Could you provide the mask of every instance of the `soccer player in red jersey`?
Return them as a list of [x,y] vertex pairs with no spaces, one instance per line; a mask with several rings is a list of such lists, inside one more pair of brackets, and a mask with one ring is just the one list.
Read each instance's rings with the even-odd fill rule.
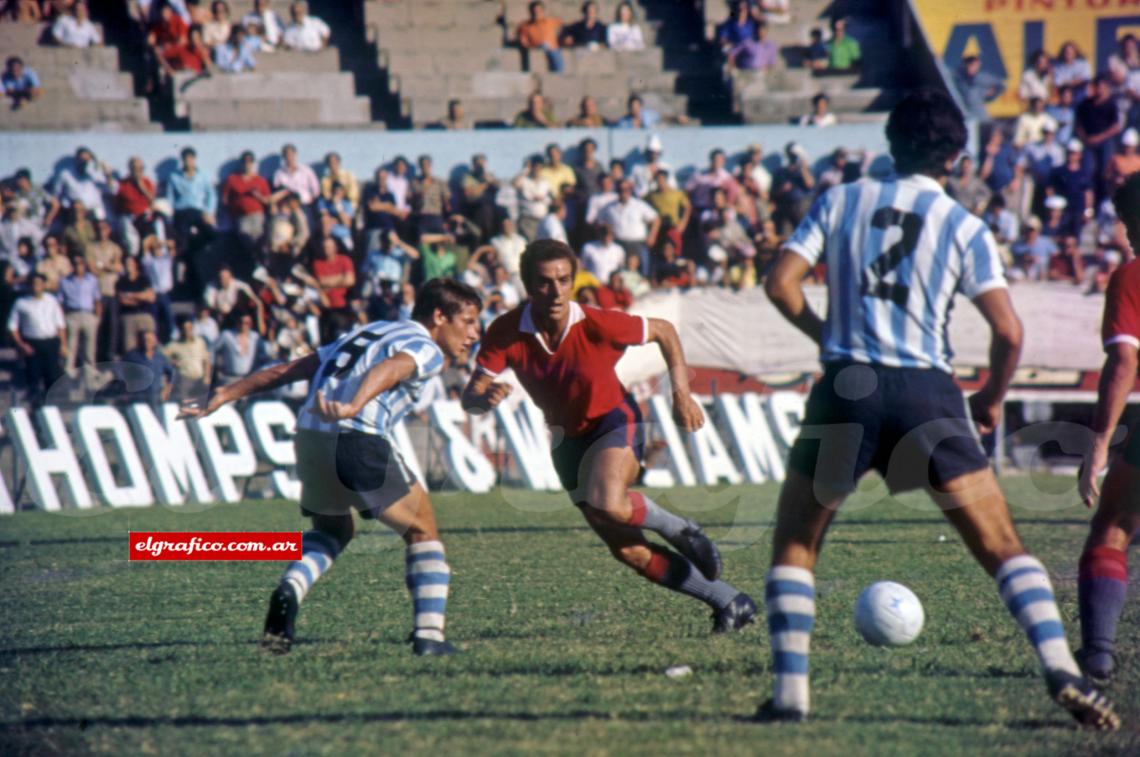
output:
[[[1134,535],[1140,530],[1140,432],[1131,428],[1121,455],[1111,463],[1101,491],[1096,480],[1107,464],[1110,443],[1137,379],[1140,342],[1140,259],[1132,259],[1117,270],[1109,281],[1101,333],[1107,357],[1102,370],[1093,424],[1093,442],[1086,451],[1079,479],[1079,494],[1089,508],[1100,498],[1079,565],[1079,606],[1083,647],[1077,655],[1088,677],[1096,683],[1108,683],[1113,672],[1116,628],[1127,595],[1127,549]],[[1117,191],[1113,200],[1133,251],[1140,249],[1140,174],[1133,174]]]
[[[489,412],[510,394],[510,386],[495,380],[509,367],[542,411],[553,432],[552,458],[562,484],[591,526],[607,545],[615,558],[651,581],[705,602],[713,609],[714,633],[740,629],[753,620],[757,609],[753,599],[719,579],[722,565],[717,548],[694,521],[675,515],[629,487],[638,479],[643,455],[642,420],[638,406],[616,377],[615,366],[627,347],[653,342],[661,348],[672,382],[674,419],[683,430],[695,431],[705,423],[702,410],[689,391],[687,369],[677,332],[667,321],[581,306],[571,299],[578,261],[570,246],[550,239],[530,243],[520,261],[520,274],[530,299],[491,323],[478,353],[477,370],[463,393],[462,404],[471,413]],[[644,530],[659,534],[676,552],[646,540]]]

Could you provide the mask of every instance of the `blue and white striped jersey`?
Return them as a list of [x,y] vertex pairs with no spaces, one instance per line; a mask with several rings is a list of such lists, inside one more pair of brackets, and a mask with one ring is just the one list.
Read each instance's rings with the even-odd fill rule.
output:
[[937,181],[920,174],[879,180],[866,179],[832,188],[818,198],[785,247],[814,264],[821,261],[827,263],[828,311],[823,332],[822,362],[851,361],[895,367],[936,368],[950,373],[952,352],[947,337],[949,315],[956,292],[972,299],[991,289],[1007,286],[994,238],[984,223],[947,195]]
[[[298,418],[299,428],[332,433],[338,430],[363,432],[388,437],[394,427],[412,407],[428,380],[441,373],[445,363],[443,354],[424,326],[415,321],[384,322],[378,321],[358,328],[319,350],[320,366],[310,385],[309,394]],[[329,401],[350,402],[364,378],[372,368],[401,352],[410,355],[416,364],[415,375],[369,401],[358,416],[336,423],[324,420],[314,412],[316,392],[323,391]]]

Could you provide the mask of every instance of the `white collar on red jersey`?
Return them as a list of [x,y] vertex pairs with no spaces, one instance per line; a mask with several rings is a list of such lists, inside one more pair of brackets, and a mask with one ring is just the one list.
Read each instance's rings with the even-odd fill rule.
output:
[[[534,334],[542,348],[549,354],[554,354],[547,344],[543,336],[538,330],[534,322],[531,312],[531,303],[527,302],[523,310],[519,328],[520,332]],[[572,301],[569,304],[569,317],[565,328],[559,339],[559,345],[563,342],[571,329],[575,324],[585,319],[584,309],[576,302]]]

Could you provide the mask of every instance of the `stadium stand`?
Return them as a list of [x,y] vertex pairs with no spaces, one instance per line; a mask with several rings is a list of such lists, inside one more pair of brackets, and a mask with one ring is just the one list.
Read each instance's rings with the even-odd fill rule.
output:
[[38,75],[44,93],[39,99],[17,110],[0,109],[0,130],[77,130],[126,131],[157,130],[160,126],[151,123],[147,99],[135,97],[131,74],[121,71],[119,51],[113,46],[94,46],[83,49],[40,44],[46,32],[46,25],[35,23],[0,23],[0,47],[4,58],[18,57]]
[[[880,119],[901,96],[903,89],[913,83],[903,80],[910,74],[902,59],[904,52],[895,35],[895,26],[888,14],[888,4],[846,2],[830,0],[795,0],[784,23],[769,23],[769,39],[779,47],[778,62],[772,70],[761,72],[734,70],[730,75],[733,112],[745,123],[786,123],[796,121],[812,110],[812,97],[822,92],[830,98],[830,108],[840,123]],[[822,29],[827,35],[831,19],[845,18],[849,35],[859,41],[863,55],[858,72],[842,73],[828,71],[812,72],[805,60],[812,29]],[[729,17],[734,0],[704,0],[705,37],[711,42],[717,40],[717,27]]]
[[[670,121],[723,121],[726,99],[713,48],[701,41],[692,7],[684,3],[643,0],[635,4],[638,21],[646,37],[646,49],[634,52],[582,48],[564,49],[565,70],[551,74],[544,55],[530,55],[528,72],[521,49],[514,43],[517,25],[527,19],[527,1],[510,0],[503,15],[498,5],[481,0],[365,0],[365,22],[375,31],[380,63],[400,99],[401,115],[417,128],[434,124],[446,117],[449,99],[462,99],[467,116],[478,125],[510,125],[532,92],[541,92],[560,123],[577,115],[582,97],[591,95],[605,120],[615,121],[625,114],[628,96],[639,93],[646,105]],[[547,14],[571,24],[582,16],[580,0],[551,0],[545,3]],[[608,24],[614,17],[615,1],[599,2],[599,18]]]
[[357,95],[354,76],[340,69],[340,50],[332,47],[314,53],[280,50],[259,57],[256,71],[201,78],[189,72],[180,73],[173,79],[176,95],[175,116],[187,118],[192,129],[198,131],[248,128],[261,125],[267,128],[367,128],[371,123],[371,106],[369,98]]

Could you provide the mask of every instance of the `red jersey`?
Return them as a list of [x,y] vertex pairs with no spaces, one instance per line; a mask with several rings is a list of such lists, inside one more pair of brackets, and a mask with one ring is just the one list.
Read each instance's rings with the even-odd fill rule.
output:
[[529,301],[496,319],[488,329],[479,351],[477,362],[479,369],[495,378],[508,367],[514,370],[520,382],[543,412],[548,425],[561,428],[569,436],[579,436],[587,432],[597,420],[623,403],[626,392],[615,372],[615,367],[627,347],[646,343],[648,339],[648,320],[643,317],[571,303],[568,324],[556,349],[552,353],[535,325]]
[[136,217],[148,211],[152,201],[142,190],[146,190],[150,197],[156,197],[155,185],[149,178],[143,177],[138,182],[132,177],[120,182],[118,192],[116,196],[116,204],[120,212]]
[[[318,280],[325,277],[354,272],[354,267],[351,259],[347,255],[339,254],[332,260],[323,257],[313,262],[312,267],[313,273]],[[328,308],[333,309],[344,309],[347,305],[348,287],[334,287],[325,289],[328,299]]]
[[1106,348],[1116,343],[1126,343],[1140,349],[1140,257],[1122,266],[1113,274],[1108,285],[1102,327],[1102,340]]
[[241,173],[234,173],[227,178],[223,186],[223,201],[231,214],[235,217],[240,218],[249,215],[265,213],[265,206],[254,197],[254,193],[259,193],[267,198],[270,194],[269,186],[264,178],[256,174],[248,177]]

